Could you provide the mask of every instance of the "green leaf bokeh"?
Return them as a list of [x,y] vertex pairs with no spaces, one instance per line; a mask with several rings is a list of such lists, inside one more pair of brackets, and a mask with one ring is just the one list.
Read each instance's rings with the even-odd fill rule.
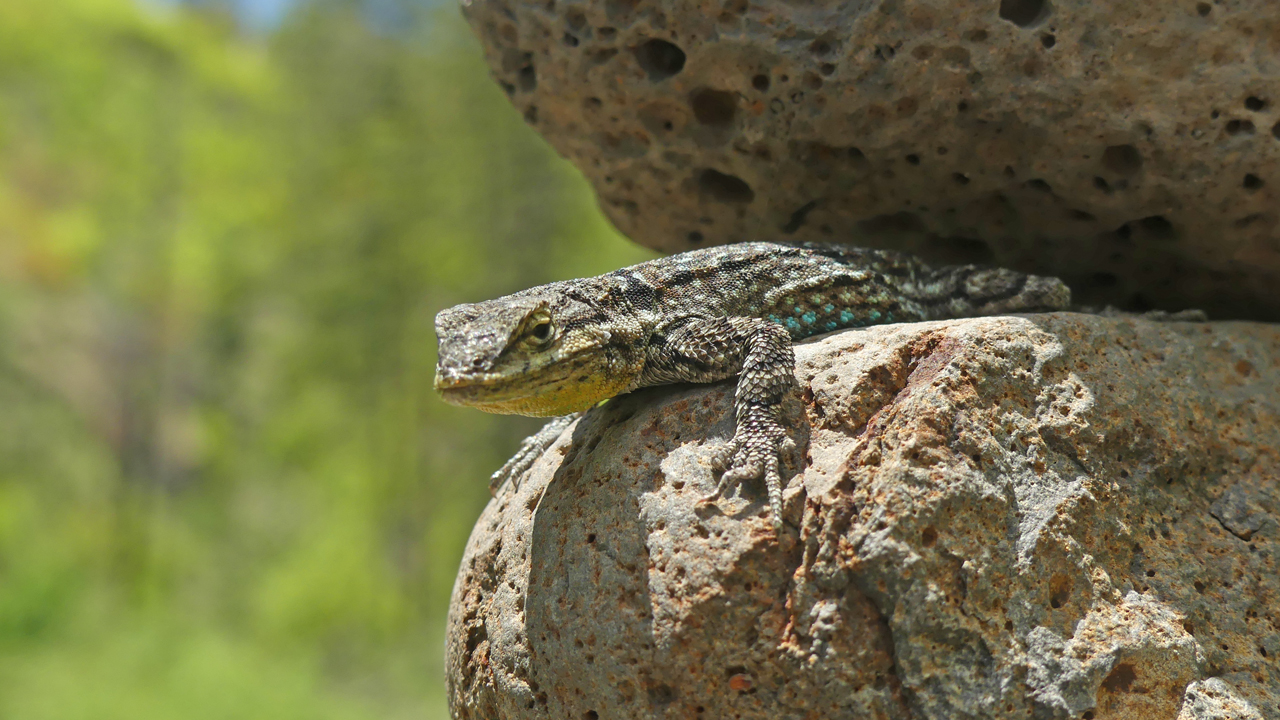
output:
[[609,228],[580,176],[526,127],[485,71],[478,47],[454,9],[401,4],[402,21],[390,30],[357,2],[317,0],[296,7],[277,30],[249,36],[217,9],[159,8],[126,0],[5,0],[0,3],[0,717],[9,720],[446,718],[441,667],[445,609],[465,538],[487,498],[486,477],[537,423],[444,406],[431,391],[435,344],[430,322],[439,309],[557,279],[601,272],[648,257]]

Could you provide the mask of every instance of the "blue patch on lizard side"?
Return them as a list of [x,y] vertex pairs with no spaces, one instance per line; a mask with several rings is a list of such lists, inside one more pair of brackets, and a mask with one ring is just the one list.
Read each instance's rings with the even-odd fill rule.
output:
[[816,315],[813,311],[809,311],[804,313],[801,318],[805,324],[809,325],[813,325],[816,321]]
[[784,324],[792,331],[799,332],[801,328],[799,323],[793,318],[789,317],[784,320]]

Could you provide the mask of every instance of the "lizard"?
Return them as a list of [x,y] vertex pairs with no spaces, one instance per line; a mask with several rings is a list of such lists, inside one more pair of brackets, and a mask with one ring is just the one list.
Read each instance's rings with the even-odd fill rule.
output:
[[645,262],[595,277],[550,283],[496,299],[446,308],[435,317],[438,357],[434,387],[448,403],[495,413],[556,418],[526,440],[516,455],[493,476],[490,488],[494,495],[508,479],[519,478],[579,415],[600,402],[641,388],[677,383],[710,383],[736,377],[734,434],[713,456],[721,477],[704,502],[713,501],[735,483],[764,476],[775,529],[782,528],[782,486],[779,461],[794,445],[781,421],[781,403],[795,385],[793,342],[837,330],[880,324],[1068,309],[1071,290],[1059,279],[973,265],[932,268],[910,254],[836,244],[749,242],[690,251]]

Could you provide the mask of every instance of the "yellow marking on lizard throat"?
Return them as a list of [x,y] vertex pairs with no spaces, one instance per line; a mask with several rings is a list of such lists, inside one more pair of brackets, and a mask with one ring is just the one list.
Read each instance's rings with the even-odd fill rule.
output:
[[569,378],[550,383],[527,394],[511,397],[501,397],[504,393],[492,393],[500,397],[486,397],[484,392],[460,392],[444,391],[443,398],[452,404],[469,406],[488,413],[546,417],[559,416],[588,409],[603,400],[614,397],[627,389],[632,379],[627,377],[609,379],[602,374],[590,374],[580,378]]

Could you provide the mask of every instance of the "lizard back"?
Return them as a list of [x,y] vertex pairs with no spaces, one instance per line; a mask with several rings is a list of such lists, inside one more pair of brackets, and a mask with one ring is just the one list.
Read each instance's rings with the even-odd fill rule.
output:
[[609,273],[600,279],[619,286],[635,311],[665,317],[757,317],[780,323],[796,339],[847,328],[878,324],[1010,312],[1066,308],[1071,294],[1060,281],[1001,270],[982,269],[975,266],[954,266],[933,270],[909,254],[839,245],[754,242],[705,249],[651,261]]

